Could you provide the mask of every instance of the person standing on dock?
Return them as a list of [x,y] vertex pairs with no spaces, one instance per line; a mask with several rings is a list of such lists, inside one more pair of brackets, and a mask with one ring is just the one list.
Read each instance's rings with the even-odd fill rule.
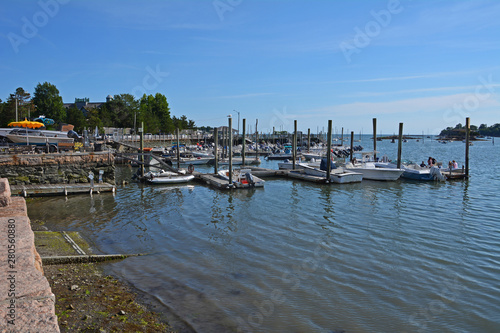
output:
[[458,164],[455,160],[451,161],[453,162],[453,167],[454,169],[458,169]]

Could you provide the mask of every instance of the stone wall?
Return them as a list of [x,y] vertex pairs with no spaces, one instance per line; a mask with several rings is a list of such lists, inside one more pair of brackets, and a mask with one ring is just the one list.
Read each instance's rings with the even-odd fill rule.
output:
[[0,285],[2,292],[0,298],[0,332],[59,332],[57,317],[55,313],[55,297],[43,272],[41,259],[35,248],[34,236],[27,213],[25,200],[21,197],[10,197],[10,188],[7,179],[0,177],[0,237],[0,254],[2,258],[0,262]]
[[7,178],[11,185],[40,184],[56,184],[89,183],[89,172],[94,172],[94,181],[98,182],[100,169],[104,171],[103,177],[103,181],[111,184],[115,184],[115,176],[114,155],[107,152],[100,153],[82,153],[60,154],[29,154],[7,155],[0,155],[0,177]]

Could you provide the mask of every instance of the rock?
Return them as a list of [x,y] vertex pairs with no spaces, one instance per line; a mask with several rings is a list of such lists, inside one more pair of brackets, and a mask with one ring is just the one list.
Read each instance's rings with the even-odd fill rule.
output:
[[121,309],[118,313],[118,314],[123,316],[123,315],[127,314],[122,310]]
[[70,288],[70,290],[75,291],[79,289],[79,286],[77,285],[72,285]]
[[71,303],[68,307],[68,309],[73,310],[75,309],[73,305]]
[[85,321],[90,319],[93,317],[89,315],[86,315],[81,319]]

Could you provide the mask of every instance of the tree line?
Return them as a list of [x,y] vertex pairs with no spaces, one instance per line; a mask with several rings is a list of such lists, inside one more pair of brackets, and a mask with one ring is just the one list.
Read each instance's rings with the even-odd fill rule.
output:
[[166,96],[160,93],[153,95],[144,95],[137,100],[133,95],[124,93],[115,96],[98,107],[86,108],[86,113],[76,107],[76,103],[65,109],[63,101],[56,86],[47,82],[37,84],[32,95],[21,87],[17,88],[15,92],[9,96],[4,103],[0,98],[0,127],[5,127],[11,122],[16,120],[16,100],[18,120],[35,119],[42,115],[55,121],[54,129],[60,124],[67,123],[74,125],[76,131],[80,132],[85,128],[93,129],[97,126],[101,131],[103,127],[132,128],[140,127],[141,122],[144,122],[144,132],[156,134],[161,133],[172,133],[177,129],[195,129],[195,122],[184,115],[177,117],[171,115],[170,108]]
[[[485,136],[500,137],[500,123],[497,123],[491,126],[487,126],[487,124],[481,124],[479,127],[475,125],[470,125],[470,130],[471,136]],[[440,136],[453,137],[465,137],[466,128],[460,123],[453,127],[448,127],[440,132]]]

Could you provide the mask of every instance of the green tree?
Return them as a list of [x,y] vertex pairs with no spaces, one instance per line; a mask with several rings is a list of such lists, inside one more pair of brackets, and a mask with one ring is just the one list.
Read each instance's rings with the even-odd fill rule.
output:
[[15,92],[15,93],[10,95],[9,98],[13,103],[15,113],[15,104],[17,100],[17,106],[18,120],[22,121],[25,118],[30,118],[31,114],[34,109],[31,99],[30,93],[26,92],[22,87],[18,87]]
[[67,110],[67,115],[66,119],[67,123],[74,125],[74,129],[78,132],[82,132],[83,130],[87,125],[87,121],[81,110],[79,110],[75,105],[73,106]]
[[173,123],[170,117],[170,109],[166,97],[160,93],[158,93],[154,96],[144,94],[140,101],[139,116],[140,121],[144,122],[144,131],[152,133],[172,133],[174,129]]
[[102,122],[99,113],[99,109],[95,108],[93,108],[88,111],[87,118],[87,122],[89,129],[94,130],[96,126],[98,128],[101,133],[103,129],[103,127]]
[[180,130],[187,129],[195,129],[195,122],[192,120],[188,120],[186,116],[184,115],[183,115],[179,118],[175,117],[175,116],[172,118],[173,122],[175,128],[179,128]]
[[115,95],[113,99],[107,102],[101,107],[100,114],[102,118],[103,123],[111,125],[117,127],[130,128],[134,128],[135,118],[139,110],[139,103],[132,94],[121,94],[119,95]]
[[63,106],[63,102],[58,90],[55,85],[53,85],[45,81],[43,84],[38,83],[35,89],[33,100],[33,102],[36,106],[36,116],[44,115],[49,118],[53,119],[59,123],[64,122],[66,117],[66,111]]

